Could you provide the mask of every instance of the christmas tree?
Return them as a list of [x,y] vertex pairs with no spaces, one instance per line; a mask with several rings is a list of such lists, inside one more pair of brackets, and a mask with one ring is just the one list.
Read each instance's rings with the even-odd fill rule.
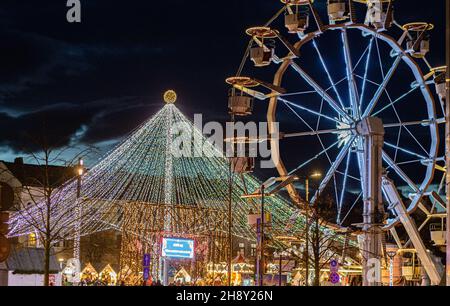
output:
[[[223,212],[223,218],[226,220],[230,196],[229,183],[232,175],[232,234],[238,237],[254,239],[256,230],[248,225],[248,213],[259,211],[259,199],[243,199],[242,195],[258,190],[262,183],[250,174],[231,174],[229,161],[220,150],[206,139],[199,131],[179,110],[172,102],[167,104],[151,118],[139,127],[95,166],[82,176],[79,197],[77,191],[77,179],[68,182],[55,193],[51,218],[59,221],[54,226],[59,227],[66,238],[114,229],[140,232],[124,216],[125,209],[143,204],[165,206],[169,212],[171,207],[184,207],[194,209],[212,209]],[[303,228],[303,219],[294,205],[281,196],[275,196],[266,198],[265,208],[271,215],[271,232],[275,235],[286,235],[285,227],[289,224],[289,234],[293,234]],[[26,219],[42,213],[37,206],[33,212],[25,214],[18,212],[11,216],[9,236],[20,236],[36,231]],[[171,223],[173,219],[166,216],[159,216],[165,219],[166,231],[174,235],[184,234],[173,231],[177,226]],[[298,216],[294,222],[289,220],[294,213]]]

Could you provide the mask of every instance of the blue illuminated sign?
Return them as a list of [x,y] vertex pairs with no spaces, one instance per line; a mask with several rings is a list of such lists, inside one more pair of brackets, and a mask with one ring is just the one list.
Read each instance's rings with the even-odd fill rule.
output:
[[150,269],[149,267],[145,267],[143,270],[143,278],[146,282],[149,279],[150,275]]
[[162,245],[162,256],[169,258],[192,259],[194,256],[194,240],[174,238],[163,238]]
[[150,254],[144,254],[143,261],[143,267],[149,267],[150,265],[150,263],[151,259]]

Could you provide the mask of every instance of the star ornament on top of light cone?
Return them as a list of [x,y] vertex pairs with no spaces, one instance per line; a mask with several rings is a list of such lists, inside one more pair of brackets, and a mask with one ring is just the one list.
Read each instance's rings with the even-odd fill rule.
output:
[[177,99],[177,95],[175,91],[173,90],[167,90],[164,94],[163,96],[165,103],[169,104],[173,104],[175,103]]

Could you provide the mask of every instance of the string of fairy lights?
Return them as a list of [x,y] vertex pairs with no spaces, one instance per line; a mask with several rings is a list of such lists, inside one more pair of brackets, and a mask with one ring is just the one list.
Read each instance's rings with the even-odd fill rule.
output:
[[[95,166],[83,175],[79,202],[82,210],[81,221],[77,214],[77,179],[68,182],[55,192],[52,198],[51,219],[55,228],[64,239],[75,238],[75,228],[79,228],[79,234],[83,236],[111,229],[133,231],[133,224],[128,224],[124,214],[125,206],[134,203],[147,203],[155,205],[171,205],[214,209],[223,211],[225,219],[229,197],[229,162],[220,150],[206,139],[202,134],[179,110],[174,104],[168,103],[150,119],[139,127],[119,145],[109,153]],[[247,217],[250,211],[257,211],[258,201],[241,198],[247,189],[251,192],[258,189],[262,183],[248,173],[241,177],[236,175],[232,191],[233,211],[232,235],[249,239],[255,239],[255,230],[248,225]],[[272,217],[272,230],[274,234],[284,235],[286,226],[296,209],[281,196],[266,198],[266,208]],[[25,213],[17,212],[11,215],[9,237],[18,236],[36,232],[36,226],[44,226],[43,221],[38,225],[33,224],[28,218],[38,219],[40,212],[44,207],[43,203]],[[183,152],[191,150],[190,156],[179,156],[167,146],[176,139],[181,144]],[[304,220],[300,215],[288,232],[294,234],[303,228]],[[202,145],[195,145],[193,139],[201,139]],[[135,232],[140,233],[137,227]],[[184,233],[171,233],[175,235]]]

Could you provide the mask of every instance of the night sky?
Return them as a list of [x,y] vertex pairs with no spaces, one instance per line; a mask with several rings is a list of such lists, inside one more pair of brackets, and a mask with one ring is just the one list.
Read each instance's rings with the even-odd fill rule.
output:
[[[134,0],[126,1],[82,0],[82,24],[69,24],[66,20],[66,0],[1,0],[0,8],[0,159],[11,160],[31,149],[29,138],[43,130],[56,145],[96,145],[103,153],[162,107],[161,95],[166,89],[173,88],[179,93],[178,107],[191,119],[194,113],[203,113],[205,120],[217,120],[223,122],[227,119],[227,86],[223,80],[236,72],[248,41],[244,31],[247,27],[264,23],[281,7],[278,0],[183,1],[179,0],[165,1]],[[432,51],[428,59],[436,66],[444,64],[444,1],[438,0],[427,1],[426,6],[422,7],[423,1],[398,0],[396,19],[402,23],[419,19],[432,22],[436,25],[433,35]],[[325,15],[324,0],[315,1],[321,13]]]

